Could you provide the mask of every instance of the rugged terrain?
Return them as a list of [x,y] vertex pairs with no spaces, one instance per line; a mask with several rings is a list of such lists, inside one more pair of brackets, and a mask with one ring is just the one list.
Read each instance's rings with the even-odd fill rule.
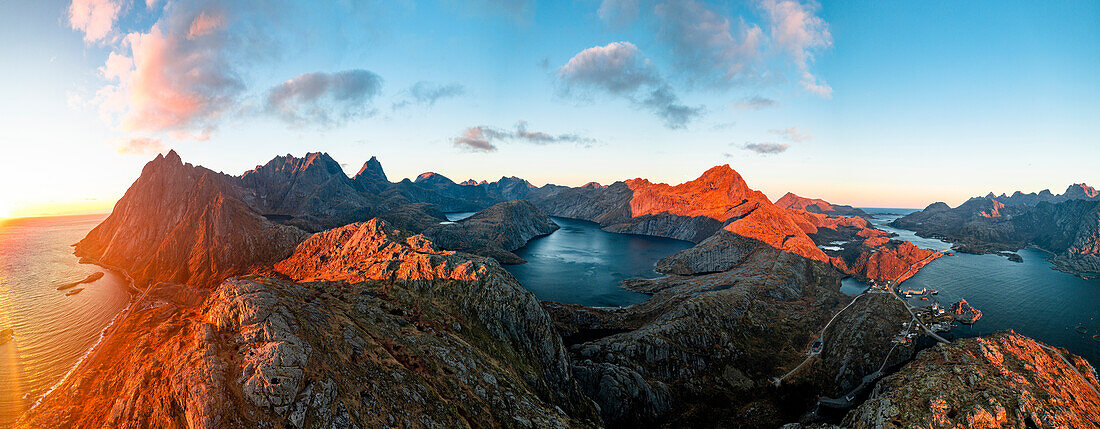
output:
[[[847,393],[883,368],[892,369],[912,353],[910,346],[887,347],[908,314],[889,295],[869,294],[854,299],[839,292],[841,277],[901,280],[940,255],[893,239],[863,218],[816,213],[801,206],[777,207],[728,166],[714,167],[695,180],[674,186],[637,179],[603,185],[536,187],[519,178],[458,184],[434,172],[392,184],[373,157],[350,179],[327,154],[279,157],[239,177],[185,164],[172,152],[151,162],[106,220],[75,247],[78,256],[131,273],[141,288],[152,285],[110,329],[103,343],[51,394],[21,420],[20,426],[363,427],[504,427],[669,426],[773,427],[799,419],[817,406],[819,398]],[[697,245],[658,262],[663,278],[627,280],[625,287],[653,296],[643,303],[623,308],[595,308],[539,301],[500,266],[517,246],[557,228],[546,214],[598,221],[606,230],[687,239]],[[483,210],[462,222],[444,223],[443,211]],[[1070,388],[1036,400],[1054,405],[1078,393]],[[812,343],[825,339],[821,355],[806,360]],[[777,387],[774,378],[801,367]]]
[[1010,331],[1001,331],[987,337],[958,340],[951,345],[939,345],[918,353],[917,357],[897,372],[883,379],[875,388],[869,399],[847,415],[842,425],[853,428],[908,428],[915,427],[948,428],[965,427],[974,428],[1023,427],[1046,428],[1080,428],[1100,426],[1100,388],[1095,369],[1084,359]]
[[527,262],[511,252],[523,246],[531,239],[547,235],[561,228],[527,200],[515,200],[496,204],[468,218],[455,222],[444,222],[426,229],[424,233],[433,243],[444,249],[460,251],[491,257],[505,264],[515,264]]
[[291,426],[296,427],[437,427],[441,426],[574,427],[598,424],[595,408],[573,381],[566,352],[548,317],[535,298],[490,259],[435,250],[422,236],[408,234],[375,219],[316,234],[301,244],[293,256],[275,267],[287,275],[233,277],[210,289],[166,283],[157,283],[113,330],[113,334],[56,391],[20,420],[19,427],[137,427],[160,426],[219,427]]
[[914,230],[918,235],[939,238],[953,242],[959,251],[974,253],[997,253],[1017,250],[1033,245],[1052,253],[1051,261],[1060,269],[1078,273],[1100,273],[1100,201],[1076,199],[1053,204],[1044,201],[1032,206],[1020,204],[1008,206],[993,198],[974,198],[954,209],[940,202],[892,222],[892,226]]

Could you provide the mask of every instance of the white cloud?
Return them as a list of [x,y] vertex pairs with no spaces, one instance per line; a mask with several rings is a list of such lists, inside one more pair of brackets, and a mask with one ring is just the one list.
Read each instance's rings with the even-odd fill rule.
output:
[[557,74],[563,84],[563,92],[567,95],[576,95],[581,92],[594,90],[628,99],[635,105],[650,111],[664,120],[666,126],[670,128],[681,128],[702,113],[702,107],[692,107],[681,104],[678,97],[649,60],[643,57],[637,47],[629,42],[614,42],[604,46],[597,46],[583,50],[558,69]]
[[106,39],[112,32],[122,7],[122,2],[118,0],[74,0],[69,6],[69,18],[71,29],[85,32],[83,38],[85,42],[94,42]]

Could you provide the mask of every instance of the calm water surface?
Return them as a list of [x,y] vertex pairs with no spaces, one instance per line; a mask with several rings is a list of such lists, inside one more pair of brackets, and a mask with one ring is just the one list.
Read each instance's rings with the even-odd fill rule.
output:
[[[4,220],[0,220],[0,330],[10,329],[14,330],[14,340],[0,347],[0,428],[9,427],[20,414],[63,377],[76,362],[99,338],[100,332],[129,302],[128,282],[116,274],[93,265],[79,264],[70,247],[107,216],[93,215]],[[104,272],[106,276],[94,282],[77,286],[84,289],[76,295],[66,296],[66,291],[55,290],[59,285],[80,280],[98,271]]]
[[[1093,336],[1100,334],[1100,279],[1089,280],[1052,269],[1046,253],[1035,249],[1023,249],[1018,252],[1023,259],[1022,263],[1011,262],[1003,256],[956,253],[935,260],[904,283],[906,287],[935,289],[939,291],[938,300],[947,306],[962,298],[983,312],[983,317],[973,326],[961,325],[950,332],[957,337],[969,337],[989,334],[997,330],[1012,329],[1022,334],[1052,345],[1062,347],[1089,360],[1095,366],[1100,363],[1100,335],[1094,341]],[[883,225],[897,216],[882,216],[873,221],[879,228],[900,234],[902,239],[912,241],[916,246],[937,250],[948,250],[952,245],[939,240],[916,237],[912,231],[895,229]],[[858,282],[845,280],[846,292],[858,291]],[[1088,332],[1083,335],[1078,329]]]
[[[513,252],[528,261],[525,265],[504,265],[526,289],[531,291],[541,300],[601,307],[610,306],[626,306],[646,301],[648,295],[620,288],[620,282],[630,278],[654,278],[660,276],[654,269],[655,261],[692,246],[690,242],[672,239],[638,235],[610,233],[602,230],[597,223],[580,220],[552,217],[561,228],[547,236],[531,240],[526,246]],[[456,221],[472,215],[472,213],[452,213],[447,215],[449,220]]]

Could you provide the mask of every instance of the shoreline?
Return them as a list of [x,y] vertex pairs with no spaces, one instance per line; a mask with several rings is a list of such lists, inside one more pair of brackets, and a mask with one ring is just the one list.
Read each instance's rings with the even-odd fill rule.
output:
[[100,332],[98,339],[83,353],[65,373],[62,377],[41,395],[37,399],[33,405],[25,410],[24,414],[36,408],[51,394],[65,383],[72,375],[98,348],[113,332],[107,333],[113,328],[126,316],[139,299],[136,299],[138,292],[133,279],[126,271],[114,266],[99,263],[79,256],[78,263],[95,265],[119,275],[127,280],[127,287],[130,292],[130,299],[128,304],[120,310]]

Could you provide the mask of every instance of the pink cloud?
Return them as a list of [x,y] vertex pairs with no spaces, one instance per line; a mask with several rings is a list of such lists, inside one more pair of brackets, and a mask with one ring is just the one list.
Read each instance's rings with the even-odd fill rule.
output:
[[210,34],[219,29],[224,25],[224,16],[217,14],[207,14],[204,10],[192,23],[188,32],[187,39],[193,39]]
[[94,42],[105,39],[111,32],[121,10],[121,2],[113,0],[74,0],[69,7],[69,17],[71,28],[84,32],[84,41],[89,42]]
[[165,150],[166,146],[160,139],[147,137],[132,137],[134,138],[117,139],[113,142],[119,154],[148,154],[161,152]]

